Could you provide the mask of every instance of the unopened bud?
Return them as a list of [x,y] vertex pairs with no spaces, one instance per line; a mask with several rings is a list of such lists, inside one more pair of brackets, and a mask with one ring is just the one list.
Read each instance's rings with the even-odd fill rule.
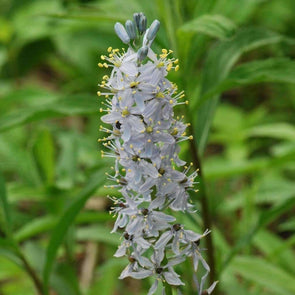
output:
[[147,19],[145,15],[143,14],[141,14],[140,21],[139,20],[139,25],[138,30],[139,28],[139,33],[142,34],[146,31],[147,23]]
[[125,27],[129,37],[130,37],[131,40],[134,40],[136,37],[136,28],[134,22],[130,20],[127,20],[125,24]]
[[123,43],[128,44],[130,41],[130,39],[128,34],[125,29],[125,28],[121,23],[117,22],[114,27],[116,33],[120,39],[121,39]]
[[145,47],[141,47],[138,51],[137,56],[138,61],[140,62],[144,60],[147,56],[148,52],[148,48],[147,46],[143,46]]
[[158,20],[154,20],[149,29],[147,34],[146,39],[151,41],[154,40],[155,37],[158,31],[160,26],[160,22]]

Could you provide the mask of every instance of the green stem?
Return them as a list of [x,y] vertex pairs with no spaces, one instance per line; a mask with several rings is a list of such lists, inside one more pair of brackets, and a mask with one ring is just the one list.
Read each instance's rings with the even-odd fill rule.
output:
[[[202,214],[204,226],[204,230],[212,228],[212,222],[209,207],[208,196],[206,190],[205,182],[200,159],[198,154],[197,147],[194,140],[190,140],[190,146],[193,164],[196,169],[199,169],[199,187],[200,199],[202,210]],[[214,253],[214,248],[213,244],[212,235],[210,234],[205,238],[208,258],[208,263],[210,267],[209,279],[210,285],[217,280]],[[194,134],[192,128],[191,126],[191,134]]]
[[29,263],[23,254],[19,251],[19,253],[18,254],[23,263],[25,269],[28,274],[31,278],[33,282],[38,295],[42,295],[43,293],[43,288],[41,280],[40,280],[35,271]]
[[22,252],[18,243],[14,240],[13,236],[10,231],[7,236],[8,240],[9,239],[14,250],[16,255],[19,257],[22,262],[24,269],[27,273],[31,279],[34,285],[38,295],[42,295],[43,293],[43,289],[42,282],[35,271],[26,258]]
[[166,295],[173,295],[171,284],[170,286],[168,283],[164,283],[164,284]]

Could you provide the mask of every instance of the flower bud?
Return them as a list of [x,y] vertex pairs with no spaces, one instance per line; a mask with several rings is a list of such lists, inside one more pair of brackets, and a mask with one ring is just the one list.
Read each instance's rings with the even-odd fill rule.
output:
[[134,21],[137,28],[139,28],[140,17],[140,13],[134,13],[133,16]]
[[147,56],[148,52],[148,47],[146,46],[142,47],[138,50],[137,56],[138,62],[142,62]]
[[154,20],[150,27],[148,32],[147,33],[147,37],[146,35],[147,40],[151,41],[154,40],[155,37],[158,31],[160,26],[160,22],[158,20]]
[[134,40],[136,37],[136,28],[134,22],[130,20],[127,20],[125,24],[125,27],[129,37],[130,37],[131,40]]
[[141,14],[141,15],[138,28],[139,29],[139,33],[142,34],[146,31],[147,23],[147,19],[144,14]]
[[130,42],[130,38],[124,27],[121,23],[117,22],[114,27],[116,33],[120,39],[121,39],[123,43],[128,44]]

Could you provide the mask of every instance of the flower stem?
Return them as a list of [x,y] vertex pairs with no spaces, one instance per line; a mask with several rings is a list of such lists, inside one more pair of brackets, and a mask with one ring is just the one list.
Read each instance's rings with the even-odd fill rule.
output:
[[[200,199],[202,210],[202,214],[204,225],[204,230],[212,228],[212,221],[209,208],[208,197],[206,190],[205,182],[200,159],[197,149],[197,147],[194,140],[190,140],[190,148],[192,156],[192,161],[196,169],[198,169],[200,183],[199,186]],[[210,285],[217,280],[216,268],[215,266],[214,249],[213,242],[211,233],[205,238],[208,257],[208,263],[210,267],[209,279]],[[193,130],[191,125],[191,134],[194,134]]]
[[40,280],[35,271],[29,263],[25,257],[21,252],[19,252],[19,256],[23,263],[25,269],[28,274],[31,278],[33,282],[36,289],[38,295],[42,295],[43,293],[43,288],[41,280]]
[[173,295],[171,284],[170,286],[168,283],[164,283],[165,291],[166,295]]

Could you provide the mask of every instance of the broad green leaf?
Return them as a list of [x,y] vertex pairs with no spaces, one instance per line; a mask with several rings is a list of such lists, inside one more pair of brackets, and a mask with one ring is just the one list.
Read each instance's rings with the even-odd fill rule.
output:
[[60,147],[60,151],[57,163],[57,179],[56,183],[59,188],[68,189],[74,185],[77,172],[78,145],[77,140],[77,136],[67,132],[67,133],[59,135],[58,142]]
[[253,159],[237,161],[235,162],[213,157],[209,160],[205,162],[204,168],[203,168],[206,179],[216,179],[220,178],[254,173],[258,171],[264,170],[268,168],[280,167],[286,165],[291,161],[295,161],[295,150],[293,149],[288,153],[280,155],[273,157],[261,157]]
[[283,139],[293,141],[295,141],[295,126],[292,125],[287,123],[283,123],[277,122],[279,123],[274,123],[260,126],[256,126],[247,131],[248,136],[263,137],[269,137],[279,139]]
[[48,294],[49,281],[52,270],[57,253],[58,249],[62,243],[69,227],[73,224],[75,219],[80,211],[84,206],[86,201],[97,188],[103,184],[105,180],[105,176],[104,171],[100,170],[93,174],[88,183],[85,187],[75,199],[71,206],[67,209],[60,219],[53,231],[51,236],[47,250],[45,266],[44,267],[43,274],[44,290],[45,294]]
[[[240,29],[232,39],[220,42],[217,46],[212,48],[209,53],[204,68],[200,96],[200,100],[208,92],[213,89],[227,77],[231,69],[240,57],[243,54],[249,51],[263,46],[277,43],[283,40],[285,38],[276,33],[259,28]],[[194,123],[195,129],[195,136],[200,156],[204,152],[211,124],[219,99],[219,95],[213,95],[198,108],[197,114],[193,114],[193,117],[196,118]]]
[[56,218],[55,218],[51,216],[45,216],[33,220],[30,222],[26,224],[15,233],[14,237],[16,241],[21,242],[38,234],[46,232],[51,229],[53,228],[56,223]]
[[292,253],[292,248],[288,248],[288,244],[285,240],[281,239],[276,235],[270,232],[265,230],[261,230],[255,236],[253,240],[253,244],[272,262],[278,265],[294,275],[295,277],[295,266],[293,262],[295,261],[295,256],[293,252]]
[[109,259],[106,263],[99,267],[98,272],[101,275],[97,282],[94,283],[91,287],[87,295],[94,295],[98,294],[105,295],[114,294],[118,285],[119,285],[118,277],[123,268],[126,266],[126,260],[124,259],[118,259],[111,258],[113,259]]
[[203,103],[205,100],[217,94],[219,94],[227,90],[235,88],[242,86],[265,82],[272,82],[291,83],[295,84],[295,61],[285,58],[272,58],[264,60],[249,62],[241,65],[237,67],[230,73],[226,79],[219,84],[214,87],[209,92],[204,94],[202,98],[199,102],[199,104]]
[[102,242],[111,245],[118,246],[121,237],[116,234],[112,234],[110,233],[111,229],[107,227],[99,225],[94,225],[92,226],[88,226],[77,229],[76,235],[78,240],[81,241],[86,241],[90,240],[93,241]]
[[187,33],[199,33],[211,36],[212,37],[220,39],[225,39],[232,36],[235,32],[236,28],[235,24],[227,18],[221,15],[203,15],[199,17],[188,22],[181,26],[178,30],[178,34]]
[[275,292],[275,294],[286,294],[290,295],[295,293],[295,277],[291,275],[287,272],[272,264],[262,259],[257,257],[247,256],[238,256],[233,260],[231,267],[234,271],[242,277]]
[[232,260],[235,257],[239,250],[243,249],[245,246],[250,244],[252,240],[255,235],[259,230],[267,225],[271,222],[272,222],[282,214],[285,213],[293,208],[295,204],[295,199],[293,198],[294,199],[289,199],[284,202],[281,204],[277,205],[270,209],[263,211],[260,215],[258,220],[249,230],[249,231],[238,240],[235,245],[225,259],[224,263],[223,264],[220,269],[221,272],[223,272]]
[[[27,223],[17,231],[14,235],[14,237],[17,242],[21,242],[28,239],[51,230],[53,229],[57,222],[57,218],[52,216],[45,216],[33,220]],[[110,214],[103,212],[89,212],[80,212],[77,217],[75,221],[76,224],[91,223],[103,222],[107,221],[112,220],[112,216]]]
[[9,207],[8,205],[6,193],[5,181],[2,175],[1,171],[0,170],[0,233],[2,232],[10,236],[11,234],[11,223]]
[[89,114],[93,114],[98,112],[98,104],[95,95],[83,94],[78,95],[74,95],[67,97],[61,98],[55,101],[41,106],[31,107],[20,109],[4,116],[0,117],[0,132],[24,124],[35,121],[59,117],[72,116]]
[[54,181],[55,175],[55,149],[53,137],[49,129],[41,130],[37,136],[35,143],[33,147],[33,153],[37,166],[44,181],[48,185],[52,185]]

